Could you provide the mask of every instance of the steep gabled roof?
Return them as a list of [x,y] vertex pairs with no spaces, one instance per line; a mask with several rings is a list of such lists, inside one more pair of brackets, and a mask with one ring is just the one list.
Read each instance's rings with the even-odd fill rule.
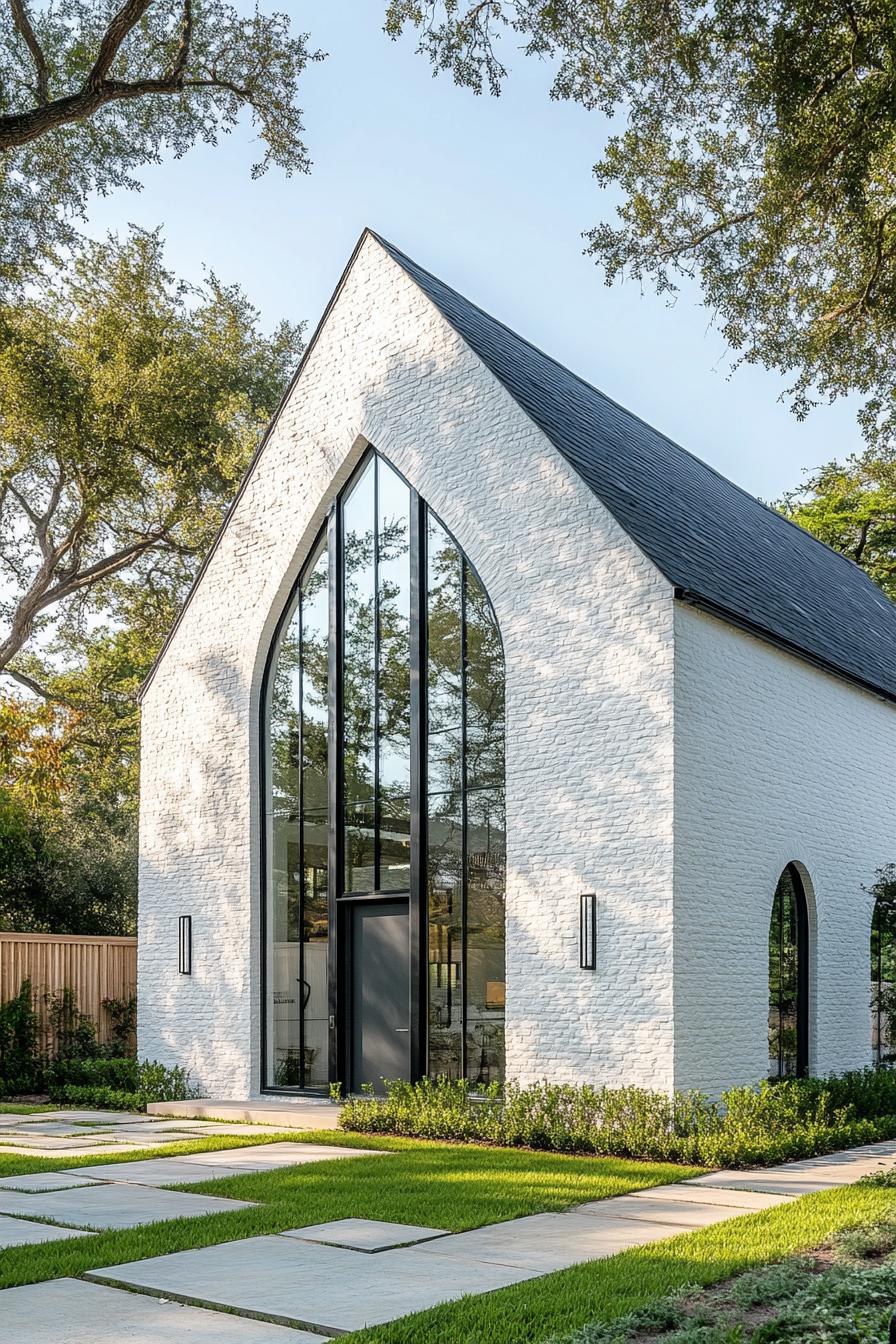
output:
[[265,433],[177,619],[141,690],[146,692],[225,529],[366,238],[373,237],[420,288],[673,586],[677,596],[896,701],[896,608],[858,566],[766,506],[463,297],[380,236],[365,229],[275,414]]
[[410,276],[675,588],[677,595],[896,700],[896,607],[856,564],[766,506],[477,307],[376,234],[384,249]]

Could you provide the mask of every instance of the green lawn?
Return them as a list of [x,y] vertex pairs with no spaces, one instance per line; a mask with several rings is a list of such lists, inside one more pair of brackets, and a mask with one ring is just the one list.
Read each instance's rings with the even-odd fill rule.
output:
[[[35,1246],[6,1249],[0,1259],[0,1288],[80,1273],[84,1270],[350,1216],[422,1224],[458,1231],[535,1212],[550,1211],[693,1175],[694,1169],[613,1159],[567,1156],[386,1138],[360,1138],[325,1131],[288,1136],[303,1141],[388,1151],[392,1155],[329,1161],[182,1187],[258,1202],[259,1207]],[[24,1159],[32,1170],[84,1165],[85,1160]],[[204,1148],[232,1146],[212,1139],[204,1141]],[[178,1151],[200,1151],[199,1145],[176,1145]],[[0,1168],[16,1159],[4,1158]]]
[[59,1108],[54,1105],[46,1104],[6,1103],[0,1102],[0,1115],[7,1114],[22,1114],[43,1113],[55,1111]]
[[685,1285],[707,1285],[820,1244],[837,1232],[886,1215],[896,1208],[896,1190],[857,1185],[803,1197],[790,1203],[598,1261],[594,1261],[486,1295],[475,1296],[344,1337],[353,1344],[507,1344],[537,1344],[593,1321],[606,1322],[661,1298]]
[[[323,1132],[210,1138],[147,1151],[147,1157],[287,1139],[370,1149],[371,1157],[316,1163],[181,1187],[258,1202],[256,1208],[5,1251],[0,1259],[0,1288],[80,1273],[89,1269],[350,1216],[429,1225],[458,1231],[535,1212],[562,1210],[575,1204],[688,1177],[694,1169],[627,1161]],[[538,1344],[591,1321],[607,1321],[659,1299],[686,1284],[710,1285],[749,1269],[818,1245],[837,1232],[896,1210],[896,1189],[863,1184],[800,1199],[779,1207],[537,1279],[492,1294],[472,1297],[351,1336],[352,1344]],[[0,1173],[82,1166],[84,1159],[0,1157]],[[108,1162],[127,1161],[131,1154],[109,1154]]]

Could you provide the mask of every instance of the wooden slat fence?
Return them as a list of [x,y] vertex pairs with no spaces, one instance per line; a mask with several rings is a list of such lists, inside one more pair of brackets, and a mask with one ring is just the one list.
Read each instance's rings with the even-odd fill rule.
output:
[[35,993],[35,1006],[41,1014],[44,1037],[48,1030],[43,994],[57,994],[68,987],[76,993],[79,1012],[88,1015],[96,1025],[98,1038],[103,1044],[109,1040],[111,1021],[102,1006],[103,999],[126,1000],[136,993],[136,938],[128,937],[70,936],[0,932],[0,1001],[6,1001],[18,993],[23,980],[30,979]]

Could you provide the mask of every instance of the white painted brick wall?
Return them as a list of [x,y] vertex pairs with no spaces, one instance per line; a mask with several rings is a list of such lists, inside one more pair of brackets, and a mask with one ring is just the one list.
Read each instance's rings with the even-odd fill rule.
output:
[[767,1073],[767,940],[773,893],[785,864],[795,860],[809,878],[812,955],[810,985],[810,1069],[815,1073],[833,1072],[870,1063],[869,950],[871,903],[863,890],[879,866],[896,859],[896,822],[893,783],[896,754],[896,707],[703,613],[678,605],[675,620],[675,1085],[717,1092],[729,1084],[754,1082]]
[[[140,1054],[186,1065],[205,1092],[246,1096],[259,1089],[259,831],[257,735],[259,686],[273,627],[332,498],[369,440],[392,460],[455,534],[487,586],[500,623],[507,661],[507,781],[508,829],[507,958],[508,1068],[517,1077],[672,1085],[672,918],[673,602],[668,585],[402,270],[368,237],[146,697],[143,714],[139,948]],[[594,890],[599,896],[599,972],[578,970],[578,894]],[[194,915],[194,974],[177,975],[176,920],[181,913]]]

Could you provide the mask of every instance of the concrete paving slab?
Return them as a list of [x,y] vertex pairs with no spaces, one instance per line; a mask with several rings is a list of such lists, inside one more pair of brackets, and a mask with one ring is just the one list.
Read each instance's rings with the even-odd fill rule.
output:
[[179,1121],[171,1120],[166,1122],[171,1125],[176,1125],[179,1131],[189,1131],[194,1137],[217,1136],[221,1135],[239,1137],[271,1135],[279,1130],[288,1134],[291,1130],[301,1132],[302,1127],[290,1126],[275,1127],[270,1125],[261,1125],[184,1119]]
[[360,1218],[347,1218],[286,1231],[279,1235],[367,1252],[376,1252],[443,1237],[451,1234],[442,1229]]
[[727,1189],[719,1187],[699,1186],[690,1181],[667,1186],[653,1187],[631,1192],[631,1198],[650,1200],[657,1197],[689,1203],[707,1204],[748,1211],[755,1211],[776,1206],[787,1201],[791,1196],[784,1194],[774,1194],[745,1189]]
[[191,1101],[151,1103],[147,1106],[147,1114],[179,1117],[243,1121],[285,1129],[312,1130],[338,1128],[341,1106],[321,1097],[280,1097],[275,1100],[271,1098],[242,1100],[226,1099],[198,1099]]
[[336,1160],[355,1157],[390,1157],[387,1151],[283,1141],[269,1144],[218,1150],[190,1155],[190,1161],[212,1167],[219,1165],[232,1166],[258,1172],[280,1167],[324,1160]]
[[212,1167],[195,1164],[192,1157],[163,1159],[147,1159],[115,1164],[98,1164],[76,1169],[79,1175],[87,1176],[93,1181],[106,1181],[155,1187],[190,1184],[251,1174],[244,1168],[218,1166]]
[[894,1169],[896,1165],[896,1142],[862,1147],[826,1156],[755,1171],[720,1171],[696,1178],[686,1184],[698,1187],[741,1189],[795,1196],[841,1187],[853,1183],[863,1177]]
[[[99,1144],[87,1144],[81,1147],[73,1147],[47,1152],[45,1156],[58,1157],[96,1158],[114,1152],[116,1156],[123,1152],[136,1152],[140,1149],[140,1144],[129,1145]],[[42,1155],[39,1149],[8,1144],[0,1143],[0,1151],[4,1156],[9,1155],[25,1156],[33,1159]]]
[[128,1122],[132,1123],[141,1118],[139,1112],[122,1112],[71,1108],[42,1113],[34,1113],[24,1118],[27,1123],[42,1123],[48,1120],[69,1123],[97,1123],[105,1126]]
[[[64,1151],[85,1146],[85,1138],[83,1134],[77,1133],[67,1137],[39,1133],[33,1134],[29,1131],[21,1130],[7,1135],[0,1132],[0,1146],[6,1147],[12,1145],[37,1152],[44,1151]],[[91,1146],[96,1147],[109,1142],[107,1136],[90,1140]]]
[[55,1137],[76,1138],[79,1142],[83,1142],[86,1135],[91,1137],[112,1132],[112,1129],[89,1128],[72,1124],[72,1122],[48,1121],[21,1126],[8,1131],[0,1116],[0,1133],[8,1133],[16,1135],[22,1141],[45,1136]]
[[147,1148],[155,1148],[167,1145],[194,1141],[202,1136],[196,1133],[173,1131],[160,1132],[156,1131],[132,1131],[123,1129],[103,1134],[103,1140],[117,1146],[121,1145],[136,1146]]
[[[65,1228],[54,1227],[50,1225],[19,1218],[0,1215],[0,1248],[8,1248],[21,1245],[39,1244],[93,1234]],[[0,1307],[0,1320],[7,1324]]]
[[531,1270],[465,1261],[462,1275],[453,1260],[422,1262],[418,1249],[385,1251],[377,1255],[360,1255],[355,1251],[274,1235],[217,1245],[88,1272],[89,1280],[134,1286],[164,1296],[258,1314],[275,1321],[325,1333],[342,1333],[389,1320],[473,1293],[490,1291],[537,1276]]
[[357,1156],[371,1156],[371,1151],[287,1142],[282,1144],[259,1145],[170,1157],[152,1158],[117,1164],[113,1168],[100,1164],[77,1168],[78,1174],[104,1180],[112,1180],[151,1186],[179,1185],[263,1172],[306,1163]]
[[730,1219],[737,1216],[739,1211],[715,1204],[667,1200],[658,1195],[652,1199],[623,1196],[606,1200],[591,1202],[577,1207],[573,1212],[597,1217],[624,1218],[654,1222],[684,1229],[694,1229]]
[[240,1210],[254,1206],[244,1201],[229,1200],[209,1195],[160,1190],[139,1185],[93,1183],[75,1188],[30,1194],[6,1190],[0,1191],[0,1212],[24,1218],[39,1217],[74,1226],[101,1229],[121,1229],[169,1219]]
[[0,1315],[9,1338],[19,1344],[119,1344],[126,1340],[130,1344],[322,1344],[321,1337],[254,1320],[183,1305],[78,1280],[67,1278],[0,1291]]
[[670,1237],[684,1227],[608,1215],[601,1217],[571,1212],[535,1215],[462,1233],[416,1246],[404,1253],[436,1262],[430,1272],[438,1272],[438,1264],[451,1261],[464,1267],[455,1271],[463,1279],[470,1264],[493,1264],[548,1273],[588,1260],[604,1258],[627,1248]]
[[0,1178],[0,1192],[4,1189],[29,1193],[51,1190],[73,1188],[84,1185],[92,1185],[93,1181],[72,1172],[39,1172],[30,1174]]

